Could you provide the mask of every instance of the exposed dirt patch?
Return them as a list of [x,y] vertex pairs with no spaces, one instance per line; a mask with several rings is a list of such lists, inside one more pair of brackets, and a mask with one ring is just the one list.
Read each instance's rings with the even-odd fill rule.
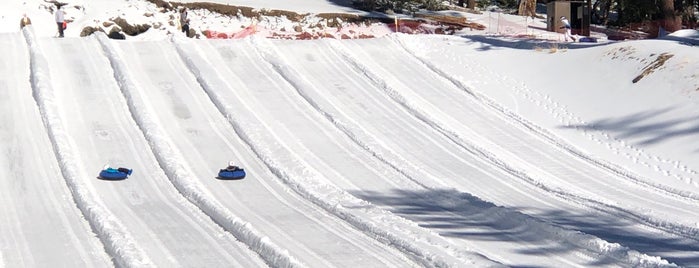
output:
[[115,24],[119,26],[122,31],[128,35],[133,36],[146,32],[147,30],[151,28],[151,25],[146,24],[134,25],[129,24],[126,20],[119,17],[116,18],[112,20]]
[[[303,14],[291,11],[270,9],[255,9],[250,7],[210,3],[192,3],[166,2],[162,0],[146,0],[162,8],[164,12],[177,12],[177,7],[186,7],[191,10],[206,10],[226,16],[253,18],[260,20],[263,16],[270,17],[284,17],[293,22],[303,23],[311,17],[320,18],[324,21],[312,28],[340,28],[348,23],[367,26],[378,22],[404,33],[423,34],[450,34],[467,27],[473,29],[484,30],[485,26],[477,23],[467,22],[466,18],[440,15],[423,15],[419,18],[401,20],[400,27],[396,27],[392,18],[367,17],[355,14],[341,13],[325,13],[313,14],[307,13]],[[294,29],[295,33],[291,33],[286,29],[278,29],[271,38],[297,39],[338,38],[337,36],[330,35],[324,32],[302,32]],[[208,31],[204,35],[220,38],[227,34]],[[371,38],[374,36],[363,35],[351,37],[345,34],[339,38]]]
[[620,59],[635,59],[632,55],[636,53],[636,49],[630,46],[623,46],[625,47],[620,47],[612,49],[609,50],[605,52],[605,56],[608,56],[615,60]]
[[286,16],[290,21],[298,22],[302,20],[302,19],[309,14],[301,14],[291,11],[268,9],[261,9],[257,10],[250,7],[230,5],[213,3],[199,2],[194,3],[166,2],[162,0],[146,0],[149,2],[153,3],[159,7],[163,8],[168,11],[176,11],[176,7],[186,7],[191,10],[194,9],[203,9],[224,15],[233,16],[242,16],[250,18],[257,18],[261,16],[272,16],[277,17]]
[[[235,17],[239,19],[253,19],[252,21],[265,21],[271,17],[284,18],[298,25],[279,28],[266,28],[252,24],[242,31],[220,32],[209,29],[200,29],[201,33],[191,28],[188,36],[200,38],[200,34],[212,38],[236,38],[253,34],[259,30],[266,33],[267,37],[281,39],[308,39],[331,38],[341,39],[374,38],[371,34],[364,34],[362,30],[374,27],[410,34],[437,34],[450,35],[465,28],[480,30],[486,29],[484,25],[468,21],[465,17],[431,14],[416,15],[412,18],[402,18],[397,25],[392,17],[372,17],[346,13],[322,13],[316,14],[270,9],[257,9],[249,7],[205,2],[185,3],[160,0],[145,0],[158,7],[160,13],[169,14],[168,22],[153,22],[139,25],[131,24],[123,18],[117,17],[103,22],[102,26],[96,25],[84,28],[80,36],[86,36],[98,31],[113,33],[115,31],[122,35],[135,36],[145,32],[152,28],[160,29],[168,25],[172,27],[177,25],[177,17],[181,7],[185,7],[191,10],[204,10],[227,17]],[[143,13],[144,18],[154,17],[155,13]]]
[[668,60],[674,56],[674,55],[666,52],[659,55],[656,59],[643,69],[642,73],[632,80],[633,84],[639,81],[646,76],[651,74],[652,73],[656,70],[662,67]]
[[104,30],[103,29],[99,27],[94,27],[88,26],[83,28],[80,34],[81,37],[85,37],[91,35],[96,32],[104,32]]
[[426,14],[415,14],[416,17],[429,19],[437,22],[451,26],[458,26],[464,28],[469,28],[479,30],[485,30],[485,26],[481,24],[473,22],[468,22],[466,17],[462,17],[448,16],[444,15]]

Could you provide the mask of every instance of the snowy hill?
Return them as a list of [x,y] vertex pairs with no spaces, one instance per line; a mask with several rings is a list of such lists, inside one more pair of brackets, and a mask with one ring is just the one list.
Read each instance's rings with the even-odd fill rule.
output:
[[[0,68],[0,188],[0,267],[86,266],[91,267],[491,267],[632,267],[699,266],[699,187],[696,95],[699,89],[695,31],[681,31],[663,40],[629,41],[591,45],[487,34],[493,29],[451,36],[390,34],[367,40],[274,40],[257,35],[235,40],[190,39],[179,35],[146,34],[145,38],[110,40],[102,33],[80,38],[76,32],[59,39],[36,25],[51,18],[39,9],[33,26],[20,32],[7,28],[0,35],[0,49],[5,52]],[[112,181],[95,178],[104,164],[133,168],[133,174],[125,180]],[[232,159],[248,172],[243,180],[219,180],[215,173]],[[93,1],[89,12],[114,12],[114,1]],[[319,9],[329,8],[327,1],[301,1]],[[142,1],[126,1],[142,10],[153,7]],[[486,21],[490,13],[473,19]]]

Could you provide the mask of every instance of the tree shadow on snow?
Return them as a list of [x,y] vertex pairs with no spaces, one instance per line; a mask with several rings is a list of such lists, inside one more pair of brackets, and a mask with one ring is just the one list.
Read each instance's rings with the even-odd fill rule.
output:
[[545,51],[552,50],[573,49],[588,48],[594,46],[598,46],[612,44],[610,43],[563,43],[552,40],[538,39],[522,37],[515,37],[499,35],[462,35],[461,37],[481,44],[479,50],[486,51],[501,48],[509,48],[529,50],[541,49]]
[[[594,214],[583,211],[539,211],[535,213],[533,209],[501,207],[469,194],[452,190],[438,190],[412,191],[396,190],[390,193],[368,192],[353,192],[352,194],[390,211],[397,215],[413,221],[426,228],[452,239],[462,239],[466,241],[501,241],[514,242],[521,241],[539,246],[517,249],[518,253],[539,256],[554,255],[576,250],[577,246],[567,242],[562,243],[560,238],[548,236],[546,229],[553,225],[571,231],[577,231],[597,237],[611,243],[617,243],[625,247],[653,256],[660,256],[669,261],[681,265],[699,265],[699,243],[695,240],[676,238],[657,238],[651,232],[639,233],[638,229],[631,230],[630,222],[617,215]],[[620,261],[607,257],[585,265],[595,266],[619,264]],[[506,263],[514,267],[534,267],[527,263]],[[528,215],[521,211],[527,211]]]
[[696,135],[699,131],[699,117],[691,116],[669,120],[652,120],[672,111],[675,108],[670,107],[666,108],[636,113],[620,117],[613,117],[596,120],[592,122],[584,124],[577,124],[566,126],[559,126],[559,128],[574,129],[579,129],[593,131],[600,131],[609,132],[615,139],[635,141],[634,145],[652,145],[676,138],[689,137]]

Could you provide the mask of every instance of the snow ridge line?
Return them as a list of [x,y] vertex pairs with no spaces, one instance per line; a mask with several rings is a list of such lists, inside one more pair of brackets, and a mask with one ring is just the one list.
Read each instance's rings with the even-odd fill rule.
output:
[[[433,64],[419,56],[410,49],[398,38],[391,39],[400,45],[408,54],[414,57],[428,68],[454,85],[466,93],[473,96],[478,101],[491,108],[496,112],[501,113],[507,118],[529,130],[536,135],[567,152],[579,157],[594,165],[610,172],[630,179],[638,185],[648,188],[657,192],[664,193],[679,199],[687,201],[699,201],[698,199],[690,195],[685,195],[680,192],[667,187],[658,185],[657,187],[640,179],[633,179],[636,177],[632,173],[624,170],[623,168],[614,166],[613,164],[598,160],[579,151],[572,146],[559,139],[553,134],[544,129],[501,106],[486,96],[475,91],[457,79],[452,77]],[[699,229],[678,224],[670,223],[666,221],[654,219],[650,217],[646,217],[636,216],[637,219],[642,219],[653,227],[678,235],[697,240],[696,235],[699,234]],[[626,210],[610,205],[604,205],[618,210],[625,211]]]
[[[339,123],[333,116],[326,112],[315,102],[303,92],[302,87],[308,86],[307,82],[296,73],[290,65],[284,62],[279,53],[275,53],[277,57],[269,50],[276,51],[267,39],[262,39],[265,44],[258,43],[258,39],[252,39],[257,51],[267,63],[271,65],[273,69],[277,71],[281,77],[289,83],[303,99],[307,101],[312,107],[324,117],[328,119],[336,127],[343,124]],[[481,259],[480,262],[486,262],[478,266],[486,266],[503,265],[477,252],[467,249],[456,249],[447,241],[442,241],[440,236],[427,228],[426,232],[437,235],[441,240],[430,238],[425,239],[429,241],[416,241],[419,242],[426,242],[433,247],[438,247],[452,255],[462,260],[473,262],[474,257]],[[397,222],[405,222],[411,225],[416,225],[414,222],[393,214],[389,211],[379,208],[364,200],[355,197],[343,190],[331,184],[327,186],[335,188],[349,196],[348,198],[358,200],[365,203],[374,210],[391,218],[380,220],[385,223],[393,223],[388,228],[398,229]],[[405,244],[407,241],[399,241],[396,244],[396,239],[400,239],[401,235],[389,232],[384,234],[400,250],[415,254],[415,251],[425,251],[417,245]],[[378,156],[375,151],[371,150],[370,153],[382,161],[386,159]],[[400,173],[405,174],[405,171],[396,168],[389,163],[386,163],[392,168],[396,170]],[[438,268],[444,266],[439,263],[445,261],[436,259]],[[370,221],[366,223],[359,223],[360,225],[372,224]],[[424,184],[414,182],[422,187],[426,187]],[[417,231],[413,231],[405,230],[409,233],[417,233]],[[345,128],[342,132],[349,136]],[[349,137],[353,140],[358,140],[357,138]],[[267,49],[258,49],[262,47]],[[361,143],[359,146],[364,147]],[[411,180],[415,179],[407,177]],[[404,231],[401,227],[400,231]]]
[[[215,78],[205,78],[201,69],[190,58],[186,62],[195,74],[199,77],[201,85],[219,110],[227,119],[238,135],[267,167],[276,176],[286,185],[301,196],[341,219],[349,223],[359,230],[383,243],[409,255],[414,256],[417,261],[428,267],[472,266],[476,264],[480,266],[498,266],[502,265],[475,253],[464,254],[456,252],[456,254],[442,254],[446,250],[455,251],[448,245],[437,245],[434,241],[441,241],[441,237],[416,225],[415,223],[396,216],[365,201],[357,198],[345,191],[331,184],[324,182],[321,175],[311,169],[307,163],[297,163],[297,166],[306,166],[310,168],[302,169],[285,166],[275,160],[274,153],[265,144],[264,138],[246,131],[247,122],[235,117],[233,108],[224,102],[224,98],[219,95],[214,84],[220,83],[227,86],[228,82],[217,80],[220,75],[214,75]],[[265,53],[256,48],[258,54]],[[214,69],[205,71],[217,73]],[[244,109],[251,111],[247,105]],[[405,236],[413,239],[404,239]],[[251,38],[245,41],[250,42]]]
[[[302,92],[305,82],[290,66],[279,59],[279,52],[274,55],[268,50],[277,50],[265,39],[251,39],[258,54],[288,83],[318,112],[333,123],[337,127],[338,122],[330,115],[321,109],[318,104],[313,101]],[[388,240],[392,245],[402,251],[419,256],[433,256],[432,261],[436,267],[446,267],[448,265],[445,259],[437,253],[424,250],[415,243],[424,241],[405,241],[399,233],[398,234],[388,231],[388,227],[383,227],[384,230],[376,230],[372,226],[377,224],[367,221],[360,217],[349,218],[349,222],[358,227],[361,231],[368,232]],[[360,202],[364,203],[366,213],[370,207],[372,214],[383,214],[381,222],[394,224],[390,226],[395,232],[418,233],[418,236],[422,237],[423,229],[417,230],[408,230],[404,227],[398,227],[400,223],[409,226],[417,226],[414,222],[393,214],[389,211],[379,208],[364,200],[357,198],[343,190],[331,184],[320,182],[316,183],[323,184],[335,191],[342,193],[349,202]],[[438,247],[463,261],[474,262],[473,257],[478,258],[480,262],[487,261],[485,265],[502,265],[489,259],[481,254],[473,251],[454,250],[448,241],[442,241],[432,238],[426,238],[428,244],[433,247]],[[430,234],[440,235],[429,230],[423,230]],[[346,216],[340,215],[336,212],[333,212],[347,221]],[[351,211],[346,212],[338,211],[341,213],[352,214]],[[319,202],[328,203],[320,198]],[[405,173],[401,170],[398,170],[399,173]],[[261,46],[268,49],[260,49]],[[314,176],[322,177],[319,174]],[[328,205],[319,204],[325,207]],[[371,150],[370,153],[375,154]],[[416,183],[423,187],[420,183]]]
[[[494,101],[473,90],[426,60],[421,58],[403,44],[398,38],[391,39],[398,43],[404,50],[437,74],[453,84],[458,88],[475,97],[478,101],[502,114],[519,125],[531,130],[536,135],[546,140],[564,150],[589,161],[594,165],[624,177],[630,178],[639,185],[683,200],[690,202],[695,198],[678,194],[678,192],[666,187],[655,187],[640,180],[634,180],[631,174],[626,172],[621,168],[617,168],[619,172],[616,172],[603,166],[604,162],[599,160],[600,165],[597,165],[597,160],[575,149],[571,146],[560,140],[544,129],[530,122],[516,114],[499,105]],[[567,196],[580,202],[597,204],[608,209],[596,208],[609,213],[614,213],[611,211],[619,211],[618,215],[630,215],[626,218],[632,218],[646,223],[647,226],[670,233],[699,241],[699,228],[696,228],[661,220],[648,216],[640,216],[626,209],[581,197],[562,191],[558,191],[557,195]],[[543,185],[521,171],[516,171],[516,173],[526,176],[538,185]],[[485,152],[484,155],[495,158],[497,157]],[[473,147],[486,152],[486,150],[473,145]],[[457,137],[459,136],[455,132],[447,131]],[[502,160],[494,160],[495,162],[504,163]],[[612,163],[608,167],[613,168]],[[508,166],[508,169],[515,169]]]
[[[295,86],[297,92],[304,99],[337,128],[363,149],[367,151],[394,170],[408,178],[413,183],[426,189],[438,189],[434,186],[428,186],[421,182],[416,181],[413,177],[408,175],[406,171],[398,167],[398,164],[392,162],[375,149],[368,145],[348,126],[343,123],[325,110],[300,89],[301,87]],[[542,222],[537,219],[517,211],[493,205],[488,213],[493,214],[493,218],[518,225],[523,222],[528,222],[527,226],[534,226],[536,230],[549,234],[556,234],[556,238],[568,240],[578,241],[580,234],[573,232],[565,232],[560,228],[550,226]],[[610,248],[609,243],[593,236],[594,240],[588,241],[585,248],[601,245],[608,249],[608,250],[602,254],[615,255],[617,259],[624,259],[631,255],[637,254],[637,252],[627,252],[621,251],[617,248]],[[469,204],[472,202],[486,202],[472,196],[466,195],[467,196],[451,197],[438,196],[439,199],[454,204],[463,204],[465,199],[470,200],[464,203]],[[452,214],[458,215],[458,213],[444,209],[443,210]],[[435,197],[424,196],[426,199]],[[572,242],[572,244],[581,244],[576,242]],[[399,95],[395,96],[399,98],[403,98]],[[449,189],[440,188],[444,191]],[[459,205],[455,205],[452,207],[459,207]],[[336,40],[331,40],[328,42],[333,42]],[[275,67],[280,69],[285,67]],[[431,177],[430,173],[426,175]],[[291,81],[295,85],[296,82]],[[389,151],[388,154],[393,155]],[[282,75],[287,77],[287,74]],[[601,255],[599,252],[595,252]]]
[[[435,186],[429,186],[423,182],[419,181],[407,173],[404,168],[399,167],[400,165],[388,159],[391,157],[402,158],[390,152],[385,153],[392,156],[386,158],[381,152],[365,142],[362,139],[353,129],[326,111],[316,102],[298,87],[295,86],[297,93],[304,99],[319,113],[360,147],[367,151],[380,161],[388,166],[395,171],[404,176],[413,183],[425,189],[439,189]],[[560,234],[562,229],[555,227],[551,227],[537,219],[517,211],[493,205],[490,213],[494,214],[499,219],[513,223],[517,226],[519,222],[526,222],[536,224],[536,229],[549,234],[553,233],[558,234],[556,238],[565,238],[566,237],[577,238],[573,235],[567,235]],[[452,197],[439,196],[440,200],[444,200],[448,203],[458,204],[463,203],[464,196]],[[607,248],[609,243],[598,238],[594,238],[598,240],[587,244],[595,246],[601,243]],[[487,202],[470,196],[465,199],[483,202]],[[399,102],[405,102],[405,99],[399,94],[393,96],[402,100]],[[352,61],[347,55],[343,55],[348,62]],[[421,114],[410,113],[419,118]],[[388,87],[384,82],[381,86],[386,88]],[[555,190],[542,186],[552,192]],[[445,209],[448,213],[458,214]],[[337,41],[329,40],[335,45]],[[407,162],[404,160],[400,160],[396,162]],[[425,176],[434,177],[426,173]],[[349,63],[356,67],[359,65]],[[443,188],[438,188],[442,190],[450,190]],[[630,252],[631,256],[636,252]],[[336,50],[342,48],[334,47]],[[529,223],[528,226],[533,226]],[[377,81],[371,80],[376,83]]]
[[56,157],[65,181],[71,191],[73,199],[87,221],[104,246],[106,251],[112,258],[117,267],[155,267],[152,262],[140,247],[136,243],[132,236],[115,216],[100,204],[99,198],[90,193],[89,188],[81,179],[89,176],[82,173],[76,158],[77,152],[72,148],[70,138],[63,126],[55,100],[51,83],[49,65],[40,48],[33,32],[28,28],[22,32],[29,47],[31,75],[30,79],[34,98],[39,109]]
[[[524,172],[510,166],[483,148],[464,140],[454,133],[408,102],[404,96],[389,86],[387,82],[374,73],[366,66],[359,62],[337,42],[331,42],[332,46],[351,66],[371,80],[377,87],[411,114],[443,135],[464,150],[482,159],[486,159],[494,165],[507,173],[521,179],[537,188],[566,200],[599,210],[606,211],[603,207],[609,207],[613,210],[637,219],[643,218],[623,209],[614,207],[600,202],[573,195],[563,191],[552,188],[532,178]],[[537,223],[537,228],[559,238],[581,246],[599,254],[611,257],[637,265],[651,261],[660,266],[667,265],[665,260],[657,261],[655,257],[649,256],[619,245],[610,243],[591,235],[568,231],[559,227],[551,226],[538,220],[528,222]],[[595,204],[590,207],[590,203]]]
[[114,71],[114,76],[118,83],[134,120],[146,138],[159,164],[177,190],[188,200],[200,209],[222,228],[247,245],[271,266],[278,267],[303,267],[303,265],[289,255],[287,251],[272,243],[269,238],[262,235],[249,223],[244,221],[236,216],[213,198],[197,180],[193,179],[194,175],[181,156],[180,152],[172,144],[167,135],[149,112],[145,103],[136,95],[137,87],[135,81],[131,78],[127,68],[118,54],[117,50],[110,44],[111,40],[101,33],[97,33],[97,38]]
[[474,90],[462,82],[458,79],[453,77],[425,59],[417,55],[412,49],[408,47],[400,37],[393,37],[391,40],[397,43],[408,53],[434,72],[453,84],[466,93],[472,95],[476,100],[509,118],[514,122],[520,125],[565,151],[609,172],[628,179],[635,184],[648,188],[654,189],[658,191],[690,202],[699,201],[699,196],[691,192],[679,190],[659,184],[655,184],[632,172],[607,161],[595,158],[581,151],[559,138],[554,134],[513,112],[499,104],[494,100],[481,93]]

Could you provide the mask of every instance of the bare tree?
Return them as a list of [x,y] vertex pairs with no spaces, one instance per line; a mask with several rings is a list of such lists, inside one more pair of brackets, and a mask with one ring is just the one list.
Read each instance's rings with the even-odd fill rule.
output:
[[536,16],[535,7],[536,9],[536,0],[521,0],[518,11],[518,15],[523,16],[529,16],[533,18],[537,17]]

